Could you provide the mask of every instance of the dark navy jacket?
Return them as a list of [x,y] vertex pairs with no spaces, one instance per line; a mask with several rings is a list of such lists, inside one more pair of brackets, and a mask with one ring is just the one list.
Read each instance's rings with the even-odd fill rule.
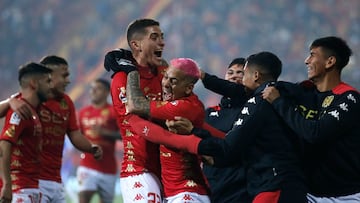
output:
[[264,84],[257,88],[253,95],[247,101],[244,105],[238,118],[232,130],[226,134],[225,139],[212,138],[203,139],[200,143],[198,149],[199,154],[214,156],[216,166],[231,166],[242,163],[245,168],[247,185],[247,191],[252,197],[262,192],[279,190],[296,191],[296,195],[288,196],[289,199],[283,200],[283,202],[306,202],[306,187],[302,169],[301,156],[301,149],[298,138],[294,133],[284,122],[267,101],[262,99],[261,91],[269,84]]
[[[249,203],[251,201],[246,189],[245,172],[244,168],[241,163],[231,167],[216,167],[204,164],[203,171],[209,183],[211,191],[211,201],[215,203],[221,202],[228,203],[236,202],[239,203]],[[246,101],[245,93],[242,85],[236,95],[232,95],[234,98],[222,97],[220,104],[217,106],[206,108],[205,121],[206,122],[217,129],[225,133],[231,130],[241,110],[241,108]],[[218,87],[224,87],[223,83],[231,84],[229,82],[213,76],[206,74],[202,81],[205,87],[216,92]],[[219,89],[222,93],[223,90]]]

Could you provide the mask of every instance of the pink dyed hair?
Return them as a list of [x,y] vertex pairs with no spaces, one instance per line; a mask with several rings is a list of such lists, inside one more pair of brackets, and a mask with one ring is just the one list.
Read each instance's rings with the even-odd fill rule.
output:
[[170,66],[177,68],[178,68],[183,71],[186,75],[200,79],[200,71],[198,66],[196,62],[193,60],[189,58],[175,58],[170,61]]

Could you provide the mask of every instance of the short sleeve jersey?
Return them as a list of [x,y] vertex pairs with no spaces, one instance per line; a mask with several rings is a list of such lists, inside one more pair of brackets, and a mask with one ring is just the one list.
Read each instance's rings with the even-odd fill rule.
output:
[[105,173],[110,174],[116,174],[117,169],[115,157],[115,140],[107,138],[101,135],[95,133],[91,128],[94,125],[98,125],[108,130],[113,131],[118,130],[115,113],[112,105],[108,104],[106,106],[99,108],[95,108],[94,106],[90,105],[83,108],[79,111],[79,123],[80,129],[85,137],[92,143],[97,144],[102,147],[103,153],[103,158],[99,160],[95,159],[92,154],[88,153],[82,153],[81,156],[80,165]]
[[[121,177],[125,177],[139,174],[150,171],[160,176],[159,145],[147,141],[139,135],[133,132],[127,120],[128,116],[126,113],[126,91],[127,75],[123,72],[118,72],[113,77],[111,84],[111,93],[113,105],[117,116],[117,121],[123,141],[124,153],[121,169]],[[138,67],[140,78],[140,86],[145,96],[150,99],[159,101],[162,99],[162,95],[161,81],[166,67],[157,67],[157,74],[149,72],[149,68],[142,67]]]
[[11,153],[11,159],[10,168],[11,172],[12,188],[13,192],[17,191],[24,188],[38,188],[38,180],[40,171],[39,167],[40,163],[41,143],[42,139],[42,129],[40,121],[35,109],[32,109],[32,119],[26,120],[22,120],[13,110],[9,109],[6,115],[4,126],[1,135],[0,140],[6,140],[12,144]]
[[65,134],[79,129],[74,105],[71,99],[68,95],[64,94],[62,97],[58,98],[51,99],[47,101],[41,105],[39,114],[43,128],[43,150],[41,158],[42,163],[41,170],[40,179],[61,182],[61,176],[60,172],[62,164],[62,156]]
[[[208,187],[200,166],[201,162],[200,158],[196,155],[174,149],[161,145],[160,148],[160,155],[162,180],[164,187],[164,191],[165,197],[173,196],[182,192],[194,192],[203,195],[208,194]],[[180,116],[188,119],[193,123],[195,127],[199,127],[203,125],[205,112],[203,104],[196,95],[193,94],[188,97],[183,98],[169,102],[160,102],[152,101],[150,104],[150,114],[151,118],[158,120],[174,119],[175,116]]]

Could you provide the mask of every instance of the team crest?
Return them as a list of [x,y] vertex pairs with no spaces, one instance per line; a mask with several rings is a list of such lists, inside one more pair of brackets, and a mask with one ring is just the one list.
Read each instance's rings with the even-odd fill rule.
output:
[[332,94],[331,96],[327,96],[323,101],[322,106],[324,108],[328,107],[332,102],[334,98],[334,97]]
[[101,111],[101,115],[104,116],[108,116],[110,112],[109,109],[105,109]]
[[68,109],[68,106],[65,100],[66,99],[62,99],[60,102],[60,108],[63,109]]

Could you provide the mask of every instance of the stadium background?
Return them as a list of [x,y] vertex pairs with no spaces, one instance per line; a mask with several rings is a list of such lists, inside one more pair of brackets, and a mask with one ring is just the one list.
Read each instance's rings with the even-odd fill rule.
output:
[[[354,53],[349,65],[343,72],[343,80],[360,89],[360,0],[224,0],[219,1],[197,0],[109,0],[105,1],[91,0],[65,1],[57,0],[1,0],[0,8],[0,99],[4,99],[18,90],[17,75],[17,67],[29,61],[39,61],[44,55],[55,54],[65,58],[69,61],[72,82],[67,91],[74,100],[77,109],[88,103],[88,83],[99,77],[110,78],[110,74],[104,71],[103,59],[106,52],[119,47],[127,48],[125,34],[128,23],[137,18],[153,18],[159,21],[164,32],[166,45],[164,55],[166,60],[176,57],[189,57],[195,59],[205,71],[222,77],[229,62],[236,57],[245,57],[252,53],[264,50],[275,52],[282,60],[284,65],[281,79],[296,82],[306,78],[306,68],[304,60],[308,53],[308,44],[316,38],[331,35],[337,35],[347,40]],[[70,198],[76,198],[76,181],[74,177],[79,154],[67,143],[64,154],[63,178]],[[206,106],[217,104],[219,96],[206,91],[200,83],[195,90]],[[121,149],[119,145],[117,155],[121,161]]]

